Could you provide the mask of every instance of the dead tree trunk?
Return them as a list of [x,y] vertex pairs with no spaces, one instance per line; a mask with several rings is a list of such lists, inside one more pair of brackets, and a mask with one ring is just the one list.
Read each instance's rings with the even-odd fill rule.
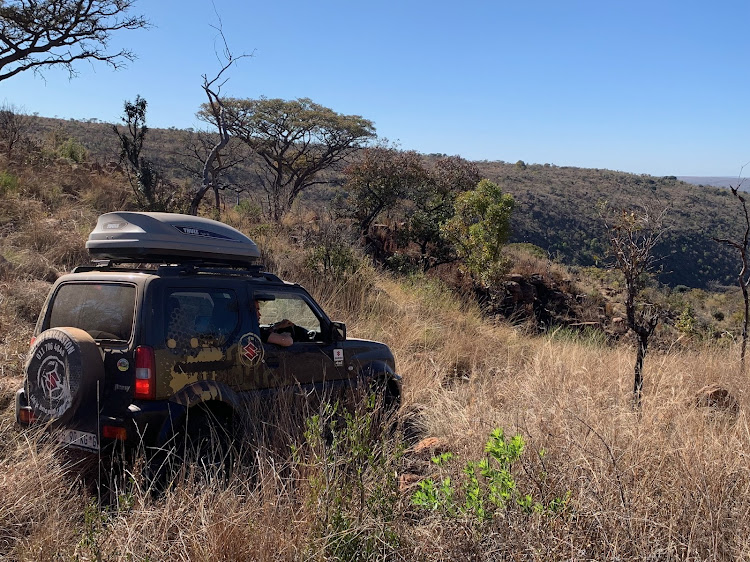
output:
[[616,261],[613,267],[622,272],[625,280],[625,304],[628,327],[636,336],[637,343],[636,358],[634,369],[633,404],[635,408],[640,408],[643,388],[643,366],[650,338],[658,325],[661,316],[659,308],[652,304],[637,302],[649,276],[654,272],[657,260],[652,251],[666,230],[663,224],[666,209],[656,212],[646,210],[637,212],[624,210],[619,213],[607,213],[607,209],[601,209],[610,240],[611,249]]
[[202,87],[208,99],[208,103],[204,105],[202,114],[217,128],[219,138],[217,142],[212,145],[203,163],[201,174],[201,186],[194,194],[189,207],[189,214],[197,215],[199,206],[204,197],[209,190],[213,190],[215,195],[215,212],[218,220],[220,213],[220,199],[218,178],[222,173],[239,162],[228,158],[224,163],[222,157],[222,151],[230,141],[229,126],[227,112],[220,96],[221,90],[226,80],[219,82],[223,75],[232,65],[235,61],[246,56],[233,57],[227,45],[220,25],[217,29],[224,44],[223,58],[227,61],[214,78],[210,81],[204,74]]
[[731,187],[732,195],[737,198],[741,206],[745,223],[745,229],[742,239],[739,241],[726,238],[714,238],[714,241],[727,245],[734,248],[738,251],[740,258],[740,269],[737,279],[743,295],[744,303],[744,315],[742,327],[741,356],[740,354],[740,373],[744,375],[745,369],[745,363],[748,335],[748,330],[750,307],[750,298],[748,292],[748,287],[750,284],[750,271],[748,261],[748,245],[750,241],[750,215],[747,208],[745,197],[739,194],[741,183],[736,187]]

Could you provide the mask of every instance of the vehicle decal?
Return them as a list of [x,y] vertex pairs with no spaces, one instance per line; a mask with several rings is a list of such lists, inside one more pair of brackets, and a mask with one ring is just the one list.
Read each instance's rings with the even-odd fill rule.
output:
[[117,367],[119,371],[124,372],[128,371],[130,364],[129,366],[129,361],[125,358],[120,358],[117,363]]
[[344,350],[340,348],[338,348],[333,350],[333,354],[334,362],[335,366],[339,367],[343,366],[344,362]]
[[72,394],[70,386],[70,379],[66,370],[69,356],[73,351],[72,343],[66,339],[62,342],[53,340],[47,341],[38,347],[34,355],[34,360],[39,363],[35,374],[37,386],[42,392],[38,395],[32,392],[29,399],[33,408],[53,417],[60,416],[69,409],[72,403]]
[[197,403],[210,401],[211,400],[223,401],[224,398],[220,387],[212,381],[198,381],[193,384],[189,385],[173,396],[170,400],[185,406],[190,406]]
[[239,349],[241,363],[247,366],[252,367],[262,363],[264,358],[264,350],[262,342],[260,338],[257,334],[251,332],[245,334],[240,338]]
[[190,226],[174,225],[172,226],[184,235],[217,239],[229,242],[238,242],[230,237],[219,233],[206,230]]

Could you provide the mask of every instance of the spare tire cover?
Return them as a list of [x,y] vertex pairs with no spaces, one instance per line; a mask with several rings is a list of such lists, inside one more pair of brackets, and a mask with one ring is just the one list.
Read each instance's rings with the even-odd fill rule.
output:
[[97,381],[102,380],[104,373],[103,360],[94,339],[85,331],[77,328],[65,327],[46,330],[37,337],[28,357],[25,368],[26,378],[26,391],[28,402],[39,421],[56,421],[63,424],[72,419],[75,414],[87,401],[96,397]]

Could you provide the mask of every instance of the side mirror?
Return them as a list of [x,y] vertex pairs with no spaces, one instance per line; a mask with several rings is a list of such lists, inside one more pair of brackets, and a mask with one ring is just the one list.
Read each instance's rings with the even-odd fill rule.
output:
[[345,323],[341,322],[337,322],[333,321],[331,325],[332,339],[334,341],[342,341],[346,340],[346,327]]

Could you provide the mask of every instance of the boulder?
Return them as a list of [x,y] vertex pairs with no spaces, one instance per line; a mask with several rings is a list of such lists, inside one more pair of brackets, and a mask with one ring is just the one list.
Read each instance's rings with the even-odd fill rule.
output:
[[740,409],[739,402],[730,394],[728,390],[716,384],[713,384],[702,387],[695,395],[695,405],[698,407],[708,408],[712,410],[724,412],[734,416],[738,414]]

